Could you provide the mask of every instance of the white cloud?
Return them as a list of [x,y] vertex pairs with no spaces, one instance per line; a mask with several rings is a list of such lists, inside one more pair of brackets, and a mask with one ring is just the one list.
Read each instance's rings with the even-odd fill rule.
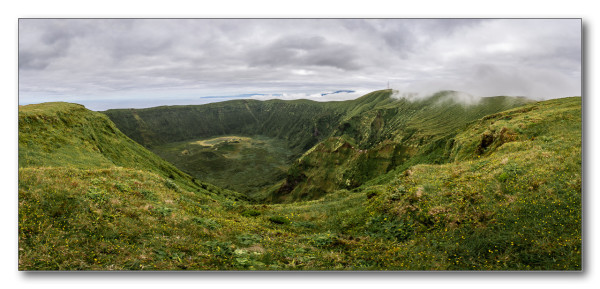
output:
[[356,91],[331,91],[316,93],[293,93],[271,94],[259,94],[250,96],[249,98],[257,100],[262,100],[279,99],[286,100],[305,99],[322,102],[327,101],[341,101],[355,99],[370,92],[369,90],[363,90]]
[[248,94],[266,94],[283,98],[342,99],[353,96],[342,94],[320,94],[338,90],[371,91],[385,88],[388,80],[397,90],[424,95],[441,90],[457,90],[480,96],[501,95],[520,95],[542,98],[581,95],[581,22],[576,19],[367,19],[138,19],[21,19],[19,23],[19,90],[22,103],[44,95],[71,100],[146,94],[156,98],[170,99],[174,91],[199,96]]

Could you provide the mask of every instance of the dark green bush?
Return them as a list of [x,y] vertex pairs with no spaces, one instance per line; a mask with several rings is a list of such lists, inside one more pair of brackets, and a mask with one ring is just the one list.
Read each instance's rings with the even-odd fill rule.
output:
[[289,224],[290,222],[289,218],[282,216],[272,216],[268,219],[273,223],[278,224]]
[[173,209],[168,207],[166,207],[162,206],[164,207],[159,207],[153,210],[155,211],[155,212],[164,217],[169,216],[173,211]]
[[255,217],[260,215],[261,213],[261,212],[255,209],[250,209],[242,212],[241,215],[247,217]]
[[245,246],[249,246],[258,243],[262,239],[259,235],[253,234],[245,234],[237,237],[237,240],[240,245]]
[[377,196],[381,193],[379,191],[373,190],[369,190],[371,191],[367,191],[366,194],[367,199],[372,199],[372,198]]
[[193,220],[195,223],[201,226],[211,230],[217,229],[221,227],[221,225],[217,222],[211,219],[206,218],[194,217]]
[[168,188],[177,192],[180,192],[181,190],[177,184],[171,180],[170,179],[166,179],[168,180],[165,180],[165,186]]

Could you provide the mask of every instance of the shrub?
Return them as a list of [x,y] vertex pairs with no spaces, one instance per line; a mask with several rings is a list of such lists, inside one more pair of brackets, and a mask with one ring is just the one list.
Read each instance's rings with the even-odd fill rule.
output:
[[401,200],[404,195],[406,195],[407,192],[404,186],[398,186],[398,187],[394,189],[392,193],[390,194],[389,199],[391,201],[397,201]]
[[385,239],[394,240],[400,241],[400,242],[408,240],[413,235],[414,231],[412,225],[406,222],[400,221],[396,218],[385,215],[378,215],[374,216],[367,221],[367,231],[369,235]]
[[102,190],[95,187],[90,187],[89,190],[88,188],[87,197],[96,202],[97,203],[103,203],[107,201],[108,201],[109,198],[107,194]]
[[231,242],[213,241],[209,241],[205,243],[205,245],[212,254],[217,257],[223,257],[227,258],[233,256],[234,250],[233,251],[233,246]]
[[155,212],[159,214],[164,217],[168,216],[169,215],[173,212],[173,209],[168,207],[166,207],[162,206],[164,207],[159,207],[155,209]]
[[374,190],[370,190],[366,192],[366,195],[367,199],[372,199],[372,198],[377,196],[381,193],[378,191]]
[[227,199],[223,201],[222,200],[221,205],[227,210],[232,210],[239,206],[238,203],[238,202]]
[[217,229],[221,227],[221,225],[217,222],[211,219],[206,218],[194,217],[193,220],[196,224],[201,225],[201,226],[211,230]]
[[245,234],[237,237],[237,240],[240,245],[245,246],[249,246],[258,243],[262,239],[259,235],[253,234]]
[[289,218],[282,216],[272,216],[268,219],[273,223],[278,224],[289,224],[290,222]]
[[314,223],[307,221],[299,221],[294,223],[294,226],[299,227],[303,227],[308,229],[312,229],[316,228],[316,225]]
[[334,234],[329,232],[327,233],[323,233],[315,234],[311,236],[308,237],[308,240],[311,245],[318,247],[325,247],[333,245],[338,239],[338,237]]
[[510,163],[506,165],[505,165],[503,169],[503,172],[498,175],[497,178],[500,182],[505,182],[511,179],[515,179],[521,172],[521,170],[516,163]]
[[146,199],[151,200],[156,200],[156,196],[155,196],[154,192],[153,192],[149,190],[143,190],[140,192]]
[[165,186],[168,188],[177,192],[179,192],[181,191],[179,187],[176,183],[169,179],[166,179],[165,182]]
[[130,190],[129,186],[125,184],[122,184],[118,182],[114,184],[115,188],[122,192],[129,192]]
[[250,209],[242,212],[241,215],[247,217],[255,217],[260,215],[261,213],[261,212],[255,209]]

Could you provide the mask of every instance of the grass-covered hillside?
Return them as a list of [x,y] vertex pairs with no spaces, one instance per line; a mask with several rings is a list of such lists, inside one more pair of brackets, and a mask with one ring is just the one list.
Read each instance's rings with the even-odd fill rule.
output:
[[440,92],[428,98],[412,101],[390,97],[390,90],[371,93],[349,103],[350,109],[330,136],[306,152],[291,166],[290,173],[282,186],[270,195],[273,201],[285,201],[303,199],[315,199],[334,189],[354,189],[391,171],[401,171],[413,165],[421,163],[440,164],[450,161],[449,155],[454,143],[453,137],[461,131],[469,123],[487,115],[528,103],[528,99],[511,97],[496,97],[482,98],[478,103],[466,104],[455,98],[455,92]]
[[[336,189],[352,189],[394,169],[403,169],[418,163],[440,163],[447,162],[452,137],[468,123],[487,115],[530,102],[524,98],[506,97],[484,98],[473,104],[466,104],[458,100],[455,92],[445,91],[415,102],[393,96],[393,90],[383,90],[370,93],[355,100],[323,103],[305,100],[289,101],[273,100],[269,101],[237,100],[198,106],[169,106],[145,109],[111,110],[105,112],[124,133],[197,178],[213,181],[224,187],[228,181],[220,168],[228,168],[225,172],[236,172],[234,182],[229,181],[230,188],[249,194],[258,199],[279,202],[314,199]],[[267,143],[281,144],[272,148],[276,151],[285,150],[290,152],[291,158],[282,158],[285,162],[274,166],[264,153],[246,154],[254,157],[242,162],[223,157],[216,151],[198,150],[196,146],[181,147],[185,143],[195,143],[199,140],[232,135],[251,137],[266,137],[276,139]],[[267,169],[258,179],[255,173],[261,171],[251,164]],[[288,174],[281,174],[282,168]]]
[[[343,102],[322,103],[305,100],[286,101],[276,100],[265,101],[249,100],[235,100],[201,105],[179,106],[166,106],[143,109],[114,109],[103,112],[127,135],[162,157],[174,163],[181,169],[199,179],[208,180],[220,185],[263,199],[267,192],[277,188],[270,188],[284,179],[292,161],[330,134],[338,124],[347,104]],[[212,150],[219,147],[204,148],[187,144],[222,136],[235,136],[265,139],[266,148],[252,148],[253,153],[246,153],[244,160],[225,158],[221,152]],[[228,174],[233,172],[237,173],[233,181]],[[274,162],[271,157],[274,150],[277,158]]]
[[286,141],[291,149],[307,150],[325,136],[329,135],[339,120],[344,106],[337,102],[323,103],[305,100],[284,101],[278,100],[261,101],[253,100],[233,100],[224,102],[213,103],[202,105],[165,106],[143,109],[114,109],[103,112],[124,132],[131,138],[149,148],[159,145],[175,142],[212,137],[222,135],[260,135],[282,139]]
[[[128,138],[105,116],[74,104],[54,103],[19,107],[19,270],[581,270],[581,101],[579,97],[515,104],[504,98],[489,99],[507,105],[489,113],[485,108],[441,105],[441,117],[421,118],[431,106],[417,103],[406,103],[415,110],[405,124],[393,116],[393,105],[405,100],[395,100],[381,92],[354,100],[354,106],[339,102],[335,125],[329,124],[329,134],[301,156],[312,162],[312,168],[301,170],[296,165],[289,167],[288,176],[318,170],[318,163],[312,155],[318,152],[327,172],[337,162],[355,157],[356,151],[373,159],[389,159],[398,144],[406,145],[406,159],[385,172],[348,187],[331,186],[325,195],[312,200],[280,204],[256,203],[245,200],[240,194],[214,186],[184,174]],[[206,149],[219,144],[223,140],[200,135],[192,136]],[[448,123],[448,129],[435,127],[434,123],[463,117],[454,113],[462,111],[472,115],[465,120]],[[233,146],[221,156],[234,158],[242,151]],[[349,161],[339,166],[348,168],[366,163]],[[399,137],[395,134],[411,128],[416,130]],[[447,100],[429,100],[437,104]]]

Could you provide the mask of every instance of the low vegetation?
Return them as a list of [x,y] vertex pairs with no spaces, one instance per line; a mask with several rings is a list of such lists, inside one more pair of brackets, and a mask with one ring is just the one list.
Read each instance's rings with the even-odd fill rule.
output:
[[284,178],[296,154],[288,148],[285,142],[279,139],[260,136],[247,137],[233,136],[221,136],[215,138],[178,142],[154,146],[151,150],[158,155],[194,177],[221,187],[242,193],[252,198],[260,198],[262,193]]
[[[288,147],[292,151],[313,142],[290,166],[284,181],[270,190],[308,181],[318,183],[316,171],[319,159],[324,165],[322,172],[332,170],[329,176],[336,176],[335,167],[354,172],[354,177],[374,169],[378,172],[355,182],[347,177],[334,182],[315,185],[305,192],[318,192],[305,200],[286,203],[258,202],[242,194],[212,185],[204,179],[184,173],[127,137],[104,115],[73,104],[57,103],[24,106],[19,108],[19,270],[581,270],[581,98],[577,97],[538,102],[501,98],[489,99],[501,108],[490,113],[487,106],[469,108],[445,105],[439,115],[428,120],[422,117],[377,119],[377,115],[394,115],[385,108],[399,104],[381,91],[348,103],[328,104],[305,118],[315,120],[336,119],[338,125],[323,120],[315,126],[324,134],[315,134],[314,126],[308,126],[310,140],[301,141],[290,133]],[[192,134],[177,144],[157,141],[149,146],[153,149],[163,146],[181,154],[193,141],[204,140],[203,151],[235,140],[231,139],[209,142],[221,133],[212,135]],[[139,136],[157,134],[144,112],[133,110],[148,126],[137,129]],[[436,130],[435,121],[462,109],[473,115],[460,116]],[[312,106],[312,102],[272,102],[267,106]],[[254,103],[248,101],[247,118],[266,117],[252,110]],[[221,102],[202,109],[217,109],[215,115],[230,108]],[[229,156],[243,146],[240,141],[220,156]],[[421,107],[415,114],[436,111],[431,107],[436,101]],[[229,136],[248,137],[242,132]],[[157,107],[152,113],[169,109]],[[286,140],[282,131],[277,139]],[[157,116],[159,122],[168,117]],[[400,136],[391,133],[403,130]]]
[[[457,100],[453,91],[443,91],[423,100],[411,101],[392,97],[392,89],[372,92],[355,100],[323,103],[305,100],[289,101],[272,100],[268,101],[236,100],[206,105],[186,106],[168,106],[144,109],[110,110],[105,112],[124,133],[178,166],[182,170],[196,177],[245,193],[260,202],[287,202],[316,199],[333,190],[356,188],[375,178],[396,168],[405,169],[414,164],[448,162],[452,137],[469,123],[482,117],[531,102],[527,99],[512,97],[489,97],[468,105]],[[259,139],[270,145],[266,151],[254,146],[244,153],[246,161],[227,158],[213,147],[208,150],[192,145],[201,140],[218,139],[231,136]],[[241,144],[226,143],[231,149]],[[235,181],[228,177],[235,172]],[[274,161],[264,156],[275,156]]]

